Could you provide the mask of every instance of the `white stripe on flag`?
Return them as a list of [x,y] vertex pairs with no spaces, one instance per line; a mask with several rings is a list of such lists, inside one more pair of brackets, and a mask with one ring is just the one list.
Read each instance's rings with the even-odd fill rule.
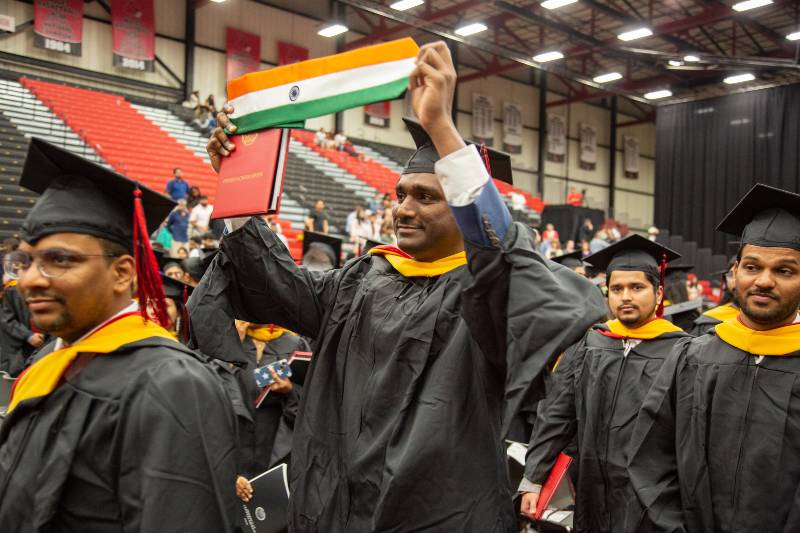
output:
[[[248,93],[230,101],[235,110],[231,117],[235,119],[254,112],[258,112],[291,104],[300,104],[323,98],[344,94],[386,84],[410,75],[415,67],[416,58],[408,58],[400,60],[350,69]],[[296,86],[300,89],[294,101],[290,99],[291,89]]]

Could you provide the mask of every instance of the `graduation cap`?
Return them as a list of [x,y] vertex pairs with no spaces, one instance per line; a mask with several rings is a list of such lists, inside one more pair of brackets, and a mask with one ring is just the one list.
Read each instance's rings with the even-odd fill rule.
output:
[[311,249],[318,249],[327,255],[331,260],[332,268],[338,268],[340,264],[340,260],[342,243],[342,239],[325,234],[309,231],[304,231],[303,235],[302,254],[304,258]]
[[[413,139],[417,148],[416,152],[412,155],[406,164],[403,174],[418,173],[434,173],[434,165],[440,159],[437,151],[430,137],[419,122],[405,116],[403,120]],[[511,159],[508,154],[487,147],[486,150],[490,166],[490,173],[492,177],[513,185]],[[470,144],[476,144],[469,141],[464,141]]]
[[181,260],[180,265],[187,274],[197,282],[201,280],[205,271],[205,268],[203,262],[203,258],[199,257],[190,257],[185,259]]
[[669,276],[675,274],[680,274],[685,275],[695,268],[695,265],[689,264],[671,264],[666,266],[666,275]]
[[[663,277],[668,263],[681,257],[678,253],[658,243],[636,234],[633,234],[583,259],[595,268],[601,270],[605,270],[608,278],[613,271],[642,271],[650,280],[659,280],[659,285],[663,285]],[[663,299],[656,314],[662,317],[663,307]]]
[[361,255],[368,253],[371,249],[376,247],[386,245],[384,243],[370,239],[365,239],[365,243],[361,249]]
[[582,252],[580,250],[564,254],[551,258],[551,260],[564,266],[568,268],[573,269],[583,266],[582,256]]
[[158,323],[165,324],[167,319],[163,290],[159,277],[157,262],[149,241],[149,237],[176,205],[171,199],[121,175],[38,138],[31,138],[19,185],[41,195],[29,212],[21,229],[21,238],[33,245],[42,238],[57,233],[80,233],[114,242],[122,246],[136,257],[137,293],[143,315],[153,307]]
[[754,186],[725,217],[716,229],[724,233],[740,236],[742,245],[749,244],[757,246],[790,248],[800,251],[800,194],[794,193],[759,183]]

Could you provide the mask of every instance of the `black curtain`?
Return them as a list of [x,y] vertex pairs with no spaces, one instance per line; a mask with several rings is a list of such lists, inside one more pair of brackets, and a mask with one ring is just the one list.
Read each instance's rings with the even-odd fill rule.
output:
[[800,188],[800,84],[687,103],[665,106],[658,109],[656,125],[656,142],[655,222],[657,226],[669,229],[670,233],[697,242],[699,246],[712,248],[715,253],[731,254],[734,250],[726,244],[737,239],[714,231],[724,216],[755,183],[764,183],[795,192]]

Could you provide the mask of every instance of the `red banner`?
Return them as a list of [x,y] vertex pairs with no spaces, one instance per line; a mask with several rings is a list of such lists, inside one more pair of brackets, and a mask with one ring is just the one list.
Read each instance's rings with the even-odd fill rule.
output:
[[77,56],[81,55],[83,11],[83,0],[34,0],[34,46],[50,50]]
[[281,41],[278,41],[278,56],[279,60],[278,65],[283,65],[290,64],[306,60],[309,58],[309,50],[301,46]]
[[384,101],[364,106],[364,120],[365,124],[377,127],[388,128],[390,124],[391,109],[391,105],[390,101]]
[[155,49],[154,0],[111,0],[111,12],[113,43],[113,66],[136,70],[152,72],[154,68]]
[[228,27],[226,35],[226,80],[232,80],[244,74],[255,71],[260,70],[260,36],[232,28]]

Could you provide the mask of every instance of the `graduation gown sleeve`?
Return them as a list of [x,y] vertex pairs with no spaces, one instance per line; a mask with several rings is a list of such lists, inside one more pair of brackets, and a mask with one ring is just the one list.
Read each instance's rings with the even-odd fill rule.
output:
[[666,358],[641,407],[634,427],[628,464],[629,477],[643,511],[638,524],[628,524],[638,531],[687,532],[682,511],[681,492],[678,476],[676,430],[675,389],[675,379],[684,363],[685,352],[688,342],[684,341],[676,344],[670,357]]
[[335,295],[339,271],[311,272],[295,263],[282,243],[260,218],[253,217],[242,227],[224,238],[219,252],[188,302],[190,316],[191,346],[199,348],[205,355],[229,361],[241,361],[241,355],[234,359],[232,354],[241,353],[241,343],[233,324],[235,318],[261,324],[272,323],[285,327],[303,336],[316,337]]
[[186,531],[215,533],[232,531],[231,525],[238,509],[234,495],[234,486],[236,475],[235,424],[229,400],[209,369],[201,366],[177,363],[161,367],[158,372],[151,372],[147,379],[136,383],[143,388],[125,406],[125,426],[121,435],[119,497],[123,531],[127,533],[151,531]]
[[566,351],[553,374],[546,399],[540,404],[538,418],[528,448],[525,466],[525,479],[533,483],[543,485],[550,473],[560,452],[564,451],[577,433],[577,418],[575,400],[575,372],[583,355],[580,343]]
[[[464,290],[463,315],[475,340],[492,363],[505,371],[506,380],[502,435],[507,435],[513,419],[523,405],[536,397],[528,394],[534,389],[543,390],[544,371],[548,363],[581,338],[590,326],[605,316],[606,310],[602,296],[589,281],[567,268],[545,259],[536,250],[533,233],[521,223],[512,223],[509,212],[487,172],[474,146],[468,146],[436,162],[436,171],[460,229],[465,238],[465,247],[473,282]],[[470,191],[464,191],[460,184],[464,184]]]

